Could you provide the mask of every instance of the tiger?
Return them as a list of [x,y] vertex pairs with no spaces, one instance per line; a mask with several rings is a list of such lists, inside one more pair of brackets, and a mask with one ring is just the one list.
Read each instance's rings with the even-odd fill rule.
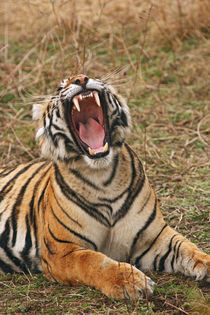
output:
[[158,201],[145,173],[142,163],[126,141],[131,127],[131,119],[127,103],[112,85],[103,80],[82,74],[78,74],[62,81],[55,93],[42,102],[33,105],[33,119],[37,121],[36,139],[39,143],[43,158],[10,168],[1,168],[0,173],[0,269],[1,273],[24,272],[42,272],[51,281],[74,285],[87,285],[97,289],[110,298],[135,300],[151,296],[155,287],[155,282],[144,273],[151,271],[180,272],[197,280],[210,280],[210,257],[165,222],[160,210]]

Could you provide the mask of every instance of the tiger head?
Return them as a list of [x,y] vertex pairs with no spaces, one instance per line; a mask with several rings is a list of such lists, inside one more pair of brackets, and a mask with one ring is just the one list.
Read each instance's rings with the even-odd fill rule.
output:
[[39,121],[36,137],[40,142],[43,155],[55,160],[59,159],[65,161],[79,160],[83,158],[90,167],[95,168],[100,168],[108,166],[123,144],[130,128],[130,117],[128,108],[124,99],[118,95],[113,87],[98,79],[94,79],[81,74],[62,81],[55,95],[50,97],[48,101],[42,104],[33,104],[33,118]]

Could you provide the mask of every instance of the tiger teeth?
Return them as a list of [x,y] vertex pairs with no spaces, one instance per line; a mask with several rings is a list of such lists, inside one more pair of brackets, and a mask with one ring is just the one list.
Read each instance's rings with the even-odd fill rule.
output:
[[94,93],[95,100],[98,106],[101,107],[100,100],[97,92]]
[[78,99],[79,98],[75,97],[73,98],[73,102],[78,111],[80,112],[80,108],[79,104]]
[[107,141],[103,148],[103,152],[109,151],[108,150],[108,144]]
[[90,93],[85,95],[79,94],[81,95],[76,96],[73,98],[73,102],[75,106],[76,107],[72,109],[76,109],[75,108],[80,112],[80,109],[79,100],[82,100],[86,98],[93,97],[94,97],[96,103],[100,108],[101,106],[100,99],[98,93],[94,91],[95,92],[90,92]]
[[107,141],[103,148],[98,149],[97,148],[95,153],[93,148],[92,150],[89,146],[88,150],[90,155],[93,155],[91,156],[98,154],[96,153],[107,152],[108,150],[108,146],[109,148]]
[[89,151],[90,156],[91,155],[95,155],[94,151],[89,147],[88,149]]
[[86,98],[93,97],[93,93],[91,92],[88,94],[83,95],[81,94],[79,95],[80,99],[81,100]]

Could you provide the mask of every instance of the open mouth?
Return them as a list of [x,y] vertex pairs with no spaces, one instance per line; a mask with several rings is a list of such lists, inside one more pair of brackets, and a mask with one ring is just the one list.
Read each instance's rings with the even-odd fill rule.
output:
[[99,157],[103,156],[109,153],[109,146],[107,134],[107,124],[106,115],[104,110],[103,105],[100,100],[99,92],[95,91],[87,91],[83,92],[78,95],[74,96],[71,102],[70,117],[72,130],[80,147],[86,154],[92,158]]

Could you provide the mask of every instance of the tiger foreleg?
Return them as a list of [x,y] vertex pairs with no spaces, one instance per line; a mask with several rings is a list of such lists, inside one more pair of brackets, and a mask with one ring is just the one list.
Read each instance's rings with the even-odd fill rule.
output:
[[95,287],[100,290],[109,297],[120,299],[128,298],[134,300],[138,299],[142,296],[147,296],[151,295],[153,291],[154,283],[150,278],[146,277],[143,273],[133,266],[127,263],[119,263],[116,261],[109,258],[102,253],[82,248],[76,245],[72,245],[72,247],[65,251],[65,254],[49,253],[43,254],[42,261],[43,270],[45,274],[49,279],[67,284],[83,284]]
[[196,280],[200,280],[204,279],[210,282],[210,256],[201,251],[197,246],[189,241],[184,237],[171,228],[167,226],[164,227],[166,228],[162,228],[162,233],[157,237],[152,240],[147,248],[135,255],[135,258],[131,261],[139,268],[144,271],[149,270],[153,270],[171,272],[180,272],[188,276],[196,277]]

